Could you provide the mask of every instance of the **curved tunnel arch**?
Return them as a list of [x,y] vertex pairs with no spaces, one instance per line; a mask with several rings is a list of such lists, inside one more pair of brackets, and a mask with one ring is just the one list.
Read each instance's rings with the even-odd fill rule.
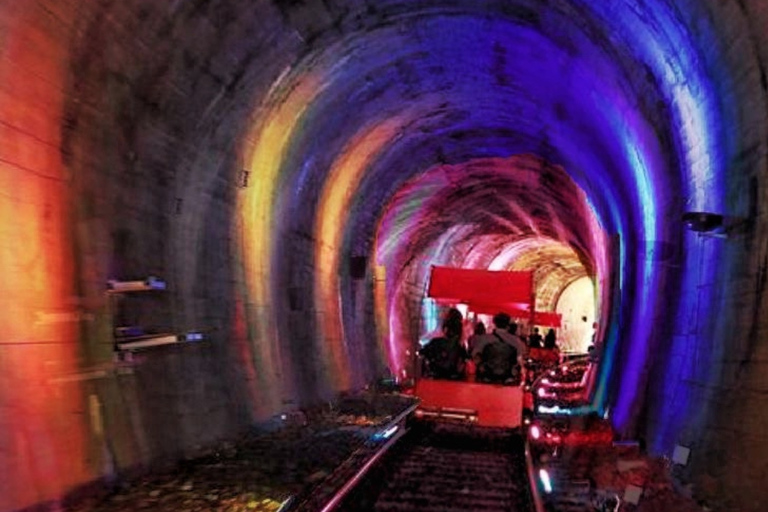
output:
[[412,367],[407,361],[424,329],[431,330],[435,326],[424,326],[414,322],[414,315],[423,309],[422,301],[431,265],[443,265],[474,268],[534,270],[534,281],[539,304],[549,303],[541,310],[554,311],[552,299],[571,279],[588,274],[606,285],[606,237],[580,191],[565,172],[535,157],[522,155],[505,159],[477,159],[461,165],[438,165],[402,186],[387,204],[377,231],[376,251],[371,257],[385,270],[388,304],[383,315],[393,319],[395,328],[387,333],[389,350],[394,372],[403,378]]
[[[392,366],[382,334],[400,329],[375,308],[389,297],[376,288],[377,231],[389,204],[403,186],[436,168],[468,169],[472,164],[531,155],[565,171],[582,191],[598,225],[588,233],[608,233],[604,252],[591,250],[602,242],[562,222],[570,211],[545,211],[544,234],[575,249],[587,274],[605,274],[598,284],[605,352],[596,403],[610,408],[615,425],[626,433],[645,432],[656,451],[669,453],[676,443],[701,443],[703,461],[722,459],[716,447],[729,443],[753,460],[747,440],[764,430],[762,424],[724,425],[720,410],[753,420],[750,408],[761,400],[764,302],[766,125],[766,12],[759,1],[621,0],[616,2],[416,1],[239,2],[232,0],[166,3],[43,1],[2,6],[2,144],[0,148],[0,264],[9,271],[0,286],[7,303],[1,363],[13,366],[12,385],[0,389],[0,406],[20,407],[31,426],[11,422],[13,437],[52,451],[59,475],[9,498],[13,510],[109,472],[109,464],[126,467],[187,450],[289,407],[314,403],[345,387],[357,387]],[[62,403],[49,404],[41,393],[28,399],[14,391],[59,375],[111,364],[111,316],[102,288],[109,277],[153,273],[168,278],[171,299],[163,311],[178,329],[207,328],[215,341],[207,353],[153,354],[137,374],[135,393],[81,384],[61,391]],[[427,248],[444,261],[484,266],[511,241],[504,235],[451,222],[428,222]],[[749,220],[725,243],[684,232],[681,211],[712,211]],[[103,400],[117,451],[106,457],[103,438],[79,420],[88,394]],[[391,296],[417,298],[426,260],[416,250]],[[754,469],[733,456],[724,465],[732,499]],[[30,468],[37,452],[14,447],[2,461],[7,468]],[[365,280],[351,277],[348,258],[364,257],[370,266]],[[497,204],[478,223],[492,224],[513,214]],[[65,325],[36,323],[47,314],[79,319]],[[535,230],[516,212],[514,237]],[[743,403],[727,397],[737,387],[750,395]],[[117,255],[121,233],[133,244]],[[120,407],[129,399],[142,421]],[[748,334],[734,341],[733,324]],[[21,470],[18,481],[31,481],[28,469]],[[460,176],[451,186],[469,186]],[[161,400],[151,390],[160,382]]]
[[[670,188],[676,161],[667,140],[656,133],[674,133],[667,110],[655,110],[664,97],[655,84],[641,83],[625,69],[633,63],[625,46],[606,52],[599,31],[568,32],[568,46],[546,31],[563,14],[552,11],[533,20],[513,17],[527,11],[512,11],[512,16],[490,19],[465,5],[447,14],[420,16],[416,8],[409,9],[407,33],[391,18],[389,24],[344,37],[342,41],[324,46],[319,54],[308,56],[276,89],[289,92],[279,109],[296,108],[279,134],[290,159],[277,163],[261,162],[253,173],[255,179],[268,168],[282,177],[285,194],[275,200],[284,205],[294,228],[307,233],[328,257],[315,257],[314,271],[327,273],[324,281],[315,281],[315,297],[322,297],[326,307],[316,315],[321,339],[315,351],[329,365],[324,372],[343,377],[348,340],[342,335],[341,309],[332,305],[339,291],[333,280],[345,249],[338,242],[345,238],[351,246],[370,246],[362,252],[370,253],[371,225],[339,239],[340,226],[318,207],[319,194],[343,201],[334,216],[350,207],[376,212],[398,184],[408,177],[403,168],[419,174],[442,159],[460,162],[482,156],[506,157],[524,150],[546,150],[586,190],[591,190],[590,201],[607,231],[621,233],[622,263],[637,253],[650,253],[656,240],[662,237],[656,222],[661,204],[668,209],[673,203],[664,195]],[[640,269],[620,263],[620,278],[624,286],[644,288],[643,297],[653,295],[657,271],[649,265]],[[624,294],[623,307],[635,312],[624,317],[652,318],[655,313],[642,298],[633,307],[634,294]],[[344,175],[342,189],[329,191],[300,186],[295,177],[320,185],[326,179]],[[497,147],[489,147],[485,133],[492,126],[512,131]],[[337,234],[327,241],[310,223],[313,216],[334,226]],[[640,321],[629,334],[642,347],[649,333]],[[472,133],[477,144],[464,144],[461,133]],[[610,61],[618,54],[626,58],[616,69]],[[263,208],[269,208],[271,190],[260,199]],[[265,139],[261,146],[272,152],[276,145]],[[632,225],[641,225],[644,236],[636,237]],[[413,136],[417,141],[412,151],[404,151]],[[552,56],[547,60],[530,58],[538,53]],[[375,188],[348,189],[362,179],[361,186]],[[292,162],[302,166],[301,172],[291,171]],[[362,216],[370,222],[377,220],[375,213]],[[385,60],[395,65],[380,66],[381,51]],[[589,57],[590,66],[575,64]],[[271,254],[283,254],[285,250],[275,247]],[[276,294],[284,284],[273,284]],[[454,33],[450,40],[439,34]],[[561,84],[546,88],[542,83]],[[366,43],[376,37],[377,45]],[[371,94],[353,93],[370,90]]]

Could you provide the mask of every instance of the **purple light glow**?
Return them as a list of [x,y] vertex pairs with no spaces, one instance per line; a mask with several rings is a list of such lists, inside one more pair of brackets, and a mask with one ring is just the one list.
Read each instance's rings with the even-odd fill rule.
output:
[[[2,96],[0,154],[0,295],[3,439],[0,469],[0,510],[27,510],[113,472],[179,454],[284,412],[287,404],[310,407],[383,378],[412,376],[416,343],[436,331],[446,305],[423,299],[430,265],[534,271],[535,309],[550,313],[560,305],[594,304],[598,369],[592,403],[581,408],[543,407],[548,414],[608,413],[620,434],[647,438],[649,451],[668,452],[676,445],[696,446],[691,469],[737,495],[760,478],[745,478],[737,454],[759,449],[768,418],[752,412],[763,397],[766,320],[766,176],[768,172],[767,3],[760,0],[571,0],[544,2],[514,0],[263,2],[38,1],[0,2]],[[113,364],[114,333],[149,332],[156,317],[166,320],[191,343],[149,355],[143,370],[94,382],[62,380]],[[142,310],[150,320],[123,322],[114,305],[119,291],[153,296]],[[691,210],[721,214],[728,223],[716,233],[690,233],[680,217]],[[589,321],[572,330],[570,348],[590,343]],[[702,466],[724,459],[719,475]],[[169,280],[139,281],[152,273]],[[200,386],[177,386],[192,377]]]
[[[635,417],[649,352],[653,351],[652,325],[693,306],[686,292],[677,304],[660,303],[661,282],[674,281],[691,288],[695,281],[687,267],[674,276],[657,262],[657,249],[678,236],[675,220],[686,204],[719,209],[722,160],[720,115],[693,34],[666,4],[630,2],[540,8],[535,21],[514,19],[511,13],[494,18],[472,3],[460,3],[452,10],[409,16],[409,32],[394,23],[369,32],[355,32],[302,60],[293,72],[313,78],[285,101],[294,115],[279,138],[285,159],[280,161],[278,197],[280,232],[308,232],[325,210],[317,207],[316,185],[334,174],[334,164],[363,127],[401,117],[401,127],[374,150],[360,147],[362,165],[350,182],[349,200],[330,224],[336,232],[333,241],[320,240],[323,256],[306,261],[278,238],[269,246],[278,271],[271,289],[277,295],[283,281],[309,265],[324,272],[323,288],[336,291],[333,281],[341,273],[338,293],[321,293],[325,300],[339,300],[341,315],[322,316],[323,322],[345,324],[322,329],[346,337],[371,334],[359,327],[364,291],[338,270],[348,254],[363,254],[385,269],[386,278],[376,290],[376,336],[392,371],[398,374],[410,365],[406,351],[436,321],[437,307],[420,302],[430,264],[486,268],[539,267],[538,307],[551,306],[570,279],[587,276],[594,280],[602,359],[596,404],[601,410],[611,405],[617,426],[630,425]],[[568,262],[563,275],[544,263],[554,258]],[[279,325],[278,337],[291,337],[291,326]],[[546,249],[551,246],[573,251],[569,256]],[[332,341],[351,348],[349,339]]]

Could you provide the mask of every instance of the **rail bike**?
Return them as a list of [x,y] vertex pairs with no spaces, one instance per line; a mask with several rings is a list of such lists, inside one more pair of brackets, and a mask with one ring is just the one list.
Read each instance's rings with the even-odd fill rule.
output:
[[[409,392],[419,398],[420,403],[414,414],[417,420],[468,423],[482,427],[505,428],[511,429],[520,427],[533,412],[534,400],[531,390],[532,385],[541,375],[557,366],[560,357],[550,349],[531,349],[522,368],[518,368],[514,379],[504,383],[490,383],[478,378],[477,374],[470,370],[456,379],[441,379],[424,375],[421,371],[422,365],[418,364],[414,386]],[[533,273],[529,271],[494,271],[440,267],[432,267],[427,295],[441,304],[465,304],[471,312],[482,314],[508,313],[512,318],[525,318],[533,325],[547,326],[560,324],[559,315],[534,311]]]

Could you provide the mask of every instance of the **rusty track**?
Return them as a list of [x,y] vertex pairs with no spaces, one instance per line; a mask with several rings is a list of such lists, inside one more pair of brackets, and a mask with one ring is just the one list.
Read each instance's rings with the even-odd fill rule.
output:
[[426,512],[479,511],[529,512],[532,508],[527,481],[523,442],[518,434],[499,429],[490,430],[457,425],[438,425],[433,428],[413,429],[377,466],[336,509],[348,511],[403,512],[417,511]]

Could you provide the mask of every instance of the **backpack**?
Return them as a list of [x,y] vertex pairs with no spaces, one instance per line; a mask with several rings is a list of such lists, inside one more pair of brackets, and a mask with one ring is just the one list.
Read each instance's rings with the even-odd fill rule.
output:
[[514,347],[502,340],[502,338],[494,333],[497,340],[485,346],[482,352],[482,363],[484,367],[484,373],[486,377],[494,379],[505,379],[511,377],[517,360],[517,351]]
[[422,352],[428,362],[430,372],[436,377],[443,378],[449,378],[456,375],[462,371],[461,364],[463,359],[462,354],[463,347],[458,342],[450,340],[445,337],[439,337],[431,340],[424,348]]

